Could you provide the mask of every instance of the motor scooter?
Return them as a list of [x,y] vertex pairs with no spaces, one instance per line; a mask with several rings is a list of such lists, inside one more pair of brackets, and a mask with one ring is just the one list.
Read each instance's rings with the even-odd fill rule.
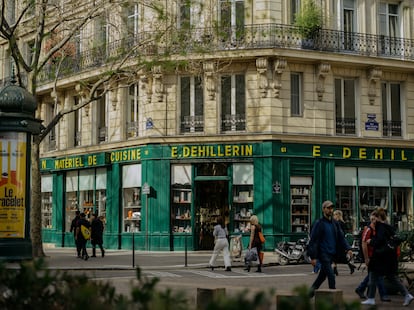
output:
[[278,243],[274,254],[278,255],[278,261],[281,266],[294,263],[298,264],[299,263],[310,263],[311,259],[307,254],[307,246],[309,241],[309,237],[308,237],[297,240],[296,242],[291,242],[283,241]]

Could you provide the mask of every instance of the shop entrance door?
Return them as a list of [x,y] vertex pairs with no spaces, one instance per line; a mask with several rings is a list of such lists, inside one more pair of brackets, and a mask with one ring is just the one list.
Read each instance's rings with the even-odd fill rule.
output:
[[228,180],[208,180],[206,181],[196,181],[195,186],[195,192],[196,198],[195,202],[196,210],[195,227],[198,238],[196,249],[201,250],[213,250],[214,244],[213,230],[217,220],[218,216],[222,216],[225,220],[225,223],[228,224],[229,218],[229,205],[228,201],[229,191],[228,187],[229,185]]

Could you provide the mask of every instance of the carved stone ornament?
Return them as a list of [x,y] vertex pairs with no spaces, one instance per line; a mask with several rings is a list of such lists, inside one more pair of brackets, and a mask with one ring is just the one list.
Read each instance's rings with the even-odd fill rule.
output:
[[163,78],[162,70],[161,66],[156,66],[152,68],[153,74],[154,91],[156,98],[156,99],[158,102],[162,102],[163,100],[164,91]]
[[[79,103],[82,103],[82,101],[86,100],[87,94],[87,90],[80,84],[76,84],[75,89],[80,98],[79,99]],[[85,116],[88,117],[89,115],[89,109],[90,104],[88,104],[83,108],[85,112]]]
[[373,105],[375,101],[376,95],[376,90],[377,82],[381,79],[382,75],[382,70],[381,70],[377,68],[370,68],[368,74],[368,85],[369,83],[368,95],[370,104]]
[[266,98],[267,94],[268,86],[268,80],[267,76],[268,62],[267,58],[262,57],[256,59],[256,65],[258,77],[258,88],[261,95],[261,98]]
[[215,68],[215,63],[213,62],[205,62],[204,64],[203,62],[203,66],[205,81],[205,85],[207,92],[207,93],[209,100],[215,100],[216,92],[216,84],[214,68]]
[[273,80],[273,84],[274,94],[276,98],[279,98],[280,94],[280,90],[282,86],[281,78],[282,74],[286,68],[287,62],[285,59],[281,58],[275,60],[274,65]]
[[323,94],[325,91],[324,85],[325,83],[325,79],[327,75],[331,70],[331,66],[330,64],[322,63],[318,65],[317,80],[317,86],[316,88],[318,99],[320,102],[323,98]]

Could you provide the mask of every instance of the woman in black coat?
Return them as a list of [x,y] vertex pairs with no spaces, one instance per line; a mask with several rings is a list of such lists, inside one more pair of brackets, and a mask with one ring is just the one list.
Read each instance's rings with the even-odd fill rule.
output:
[[368,263],[369,280],[368,289],[368,299],[361,303],[367,305],[375,305],[375,297],[378,280],[381,276],[385,276],[390,282],[392,286],[398,289],[398,290],[404,298],[403,306],[408,306],[414,299],[414,297],[408,292],[407,288],[403,285],[398,277],[398,263],[397,250],[387,246],[390,236],[394,235],[395,231],[393,227],[386,223],[386,214],[385,209],[379,208],[377,211],[376,230],[376,234],[366,242],[374,248],[373,254]]

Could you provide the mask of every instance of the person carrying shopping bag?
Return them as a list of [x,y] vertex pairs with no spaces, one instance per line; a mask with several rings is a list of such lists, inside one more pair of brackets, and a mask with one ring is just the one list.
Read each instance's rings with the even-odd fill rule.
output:
[[[250,239],[248,249],[250,251],[255,248],[257,252],[257,256],[259,260],[259,264],[256,272],[262,272],[262,255],[261,257],[262,242],[260,239],[259,234],[262,230],[262,228],[260,224],[259,223],[258,218],[256,215],[252,215],[250,219],[251,228]],[[250,271],[251,260],[245,258],[245,262],[246,266],[245,270]]]
[[227,237],[228,237],[228,233],[227,228],[225,228],[224,220],[221,216],[217,218],[217,224],[214,228],[213,235],[215,238],[215,244],[213,252],[209,262],[209,267],[214,270],[215,263],[218,255],[222,250],[225,267],[225,271],[231,271],[231,262],[230,258],[229,245]]

